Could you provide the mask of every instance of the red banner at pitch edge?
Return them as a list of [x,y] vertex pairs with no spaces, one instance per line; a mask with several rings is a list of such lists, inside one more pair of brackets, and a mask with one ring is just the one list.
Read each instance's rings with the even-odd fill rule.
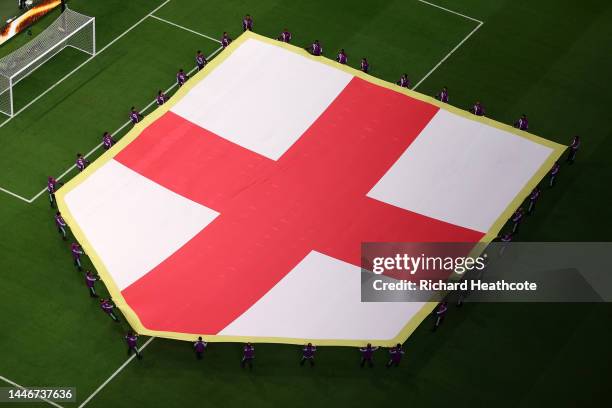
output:
[[35,4],[21,15],[13,19],[8,21],[6,25],[0,30],[0,46],[17,34],[29,27],[37,21],[43,16],[61,4],[61,0],[41,0]]

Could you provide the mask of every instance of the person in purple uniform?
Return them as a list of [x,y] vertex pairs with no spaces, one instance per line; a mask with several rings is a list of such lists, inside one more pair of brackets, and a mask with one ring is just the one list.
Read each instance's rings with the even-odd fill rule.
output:
[[511,219],[513,223],[512,234],[516,234],[518,231],[520,225],[524,218],[524,209],[520,206],[515,212],[513,215]]
[[243,30],[244,32],[249,31],[253,31],[253,21],[252,17],[248,14],[243,18],[242,23]]
[[198,50],[195,59],[198,71],[202,70],[207,63],[207,60],[201,50]]
[[448,103],[449,99],[447,87],[445,87],[447,86],[443,87],[441,91],[436,95],[436,99],[437,99],[442,102],[447,103]]
[[470,112],[478,116],[484,116],[485,114],[485,112],[484,108],[479,101],[477,101],[470,110]]
[[160,106],[167,102],[168,98],[166,94],[161,90],[158,90],[158,92],[156,98],[156,102],[158,106]]
[[552,188],[555,182],[558,175],[560,169],[560,165],[558,161],[556,161],[550,171],[550,176],[549,187],[551,187]]
[[532,191],[529,196],[529,203],[527,211],[527,214],[532,214],[535,209],[535,207],[541,193],[539,186],[536,186]]
[[499,251],[499,255],[501,258],[512,241],[513,237],[511,232],[507,232],[505,233],[499,237],[499,242],[503,243],[500,247]]
[[314,358],[316,350],[316,346],[313,346],[312,343],[308,343],[303,349],[302,357],[300,361],[300,365],[303,366],[306,360],[307,361],[308,360],[312,368],[313,365],[314,367]]
[[138,334],[128,331],[126,337],[125,335],[125,339],[128,347],[127,353],[129,357],[133,351],[136,355],[139,360],[143,359],[142,358],[142,355],[139,350],[137,346]]
[[366,346],[359,349],[361,356],[360,367],[363,368],[366,362],[368,363],[369,367],[373,367],[373,353],[379,348],[377,347],[373,347],[369,342]]
[[138,112],[134,106],[132,106],[130,112],[129,117],[131,122],[134,124],[138,123],[143,117],[143,115],[139,112]]
[[574,136],[569,147],[568,155],[566,160],[570,165],[573,164],[578,150],[581,144],[579,136]]
[[114,305],[110,299],[106,299],[102,298],[100,300],[100,306],[103,311],[114,321],[118,324],[119,320],[118,318],[114,313]]
[[252,369],[253,365],[252,363],[254,358],[254,346],[250,343],[246,343],[244,347],[243,348],[243,357],[241,361],[241,366],[243,369],[247,363],[249,365],[249,369]]
[[361,71],[365,72],[363,73],[368,73],[369,71],[369,64],[367,60],[368,59],[364,57],[361,61],[360,66]]
[[445,301],[441,303],[440,303],[438,307],[435,312],[435,316],[436,318],[434,326],[432,330],[432,331],[436,331],[442,323],[444,319],[448,309],[448,303],[449,302]]
[[520,130],[522,130],[526,131],[529,129],[529,125],[527,117],[524,113],[514,124],[514,127]]
[[53,209],[55,206],[55,201],[56,203],[55,194],[56,193],[58,184],[63,185],[64,184],[58,181],[53,177],[52,176],[48,176],[47,190],[49,195],[50,205]]
[[408,78],[406,73],[403,73],[400,78],[397,82],[397,85],[404,88],[409,88],[410,86],[410,82]]
[[110,133],[106,131],[103,135],[102,142],[103,147],[105,150],[109,150],[115,143],[115,142]]
[[287,43],[290,43],[292,38],[292,34],[289,32],[287,28],[285,28],[281,33],[277,39],[280,41]]
[[177,83],[179,87],[183,86],[189,77],[188,76],[184,71],[182,68],[177,72],[176,77]]
[[347,56],[344,49],[341,49],[338,54],[335,60],[341,64],[347,64],[348,60]]
[[81,172],[89,165],[89,161],[87,161],[81,153],[77,153],[77,158],[75,164],[79,172]]
[[205,351],[207,346],[207,342],[203,341],[203,340],[201,336],[199,336],[197,341],[193,344],[194,351],[197,359],[202,359],[204,351]]
[[82,269],[81,261],[80,259],[81,255],[84,255],[84,252],[81,247],[77,242],[73,242],[71,245],[71,251],[73,258],[75,266],[77,266],[78,270],[81,271]]
[[61,236],[64,241],[67,240],[67,232],[66,227],[67,229],[67,224],[63,218],[60,212],[58,211],[55,216],[55,223]]
[[317,56],[321,56],[323,53],[323,49],[321,45],[318,40],[315,40],[314,43],[311,44],[311,46],[306,48],[306,50],[310,52],[312,55]]
[[85,280],[86,286],[87,286],[90,293],[90,297],[98,297],[98,296],[95,290],[95,282],[100,278],[92,272],[91,271],[87,271],[85,275]]
[[225,48],[230,45],[230,44],[232,41],[227,32],[224,32],[221,41],[221,45],[224,49]]
[[390,358],[386,365],[387,369],[388,368],[392,366],[398,367],[404,352],[400,343],[399,342],[396,346],[389,349]]

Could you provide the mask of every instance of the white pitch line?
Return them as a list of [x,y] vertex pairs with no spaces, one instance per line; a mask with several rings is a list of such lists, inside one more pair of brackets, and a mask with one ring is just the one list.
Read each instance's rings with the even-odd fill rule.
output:
[[466,15],[455,11],[427,1],[423,0],[417,0],[420,2],[431,6],[448,12],[462,17],[473,21],[482,24],[485,23],[482,21]]
[[[133,354],[108,378],[84,401],[80,404],[78,408],[82,408],[98,394],[106,385],[126,367],[137,355]],[[143,350],[152,342],[155,337],[151,337],[139,350]]]
[[423,82],[439,67],[458,49],[481,27],[485,23],[479,22],[479,24],[459,43],[431,69],[421,80],[412,87],[412,90],[414,90]]
[[[0,375],[0,379],[4,381],[9,384],[13,385],[13,386],[23,390],[28,390],[28,388],[20,385]],[[52,401],[45,398],[38,398],[41,400],[48,403],[53,406],[57,408],[63,408],[62,406]]]
[[[34,196],[28,200],[9,191],[0,188],[0,190],[4,191],[19,198],[28,203],[32,203],[34,201],[47,191],[46,186]],[[60,180],[76,167],[73,164],[55,179]],[[85,153],[84,158],[87,158],[98,150],[104,144],[100,143],[96,146],[86,154]],[[129,120],[122,125],[111,134],[114,135],[118,133],[131,123]],[[157,102],[154,98],[152,101],[141,110],[141,114],[145,112],[152,106]],[[207,57],[208,61],[221,51],[224,47],[219,47],[212,53]],[[178,84],[175,82],[175,83],[163,92],[167,93],[171,92]],[[198,69],[195,67],[186,74],[190,75]]]
[[189,32],[203,37],[221,44],[221,41],[214,38],[198,32],[183,26],[167,20],[159,17],[155,15],[151,14],[150,17],[166,23]]
[[103,52],[105,50],[113,44],[120,39],[139,25],[154,13],[161,9],[163,7],[169,2],[172,0],[166,0],[166,1],[147,14],[147,15],[142,18],[136,23],[110,42],[97,52],[96,55]]
[[107,44],[94,55],[87,59],[74,69],[64,76],[27,104],[16,112],[13,116],[8,118],[0,124],[0,128],[1,128],[29,107],[72,75],[98,55],[105,51],[110,46],[123,37],[139,25],[154,13],[171,1],[172,0],[167,0],[157,7],[110,42]]
[[1,187],[0,186],[0,191],[1,191],[14,197],[21,200],[26,202],[27,203],[31,203],[31,201],[19,195]]

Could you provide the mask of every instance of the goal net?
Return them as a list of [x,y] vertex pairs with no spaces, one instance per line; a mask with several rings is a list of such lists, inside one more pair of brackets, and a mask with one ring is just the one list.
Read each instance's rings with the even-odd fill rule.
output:
[[67,8],[56,20],[37,36],[22,47],[0,59],[0,112],[12,117],[15,113],[14,102],[14,89],[17,84],[66,47],[72,47],[91,55],[95,55],[95,18],[81,14]]

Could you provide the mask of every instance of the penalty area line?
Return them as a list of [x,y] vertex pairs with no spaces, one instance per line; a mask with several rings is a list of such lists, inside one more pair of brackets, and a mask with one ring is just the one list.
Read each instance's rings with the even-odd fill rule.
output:
[[463,38],[461,42],[460,42],[447,54],[418,82],[411,89],[414,90],[420,85],[434,72],[458,49],[481,27],[484,23],[480,22],[467,36]]
[[31,199],[27,199],[9,190],[0,187],[0,191],[1,191],[13,197],[21,200],[29,204],[33,201]]
[[152,15],[163,7],[172,0],[166,0],[161,4],[150,12],[129,28],[106,45],[96,53],[96,55],[104,51],[120,39],[139,25]]
[[149,16],[160,21],[191,33],[205,38],[215,42],[219,44],[222,42],[212,37],[196,31],[178,24],[162,18],[157,16],[153,14]]
[[458,49],[484,24],[484,22],[475,18],[466,15],[458,12],[433,3],[423,0],[416,0],[422,3],[434,7],[447,12],[464,18],[473,21],[479,24],[469,33],[447,54],[422,78],[410,89],[415,90],[420,85],[435,71]]
[[483,24],[484,22],[482,21],[466,15],[447,8],[441,6],[424,0],[418,0],[419,2],[445,11],[462,17],[478,23]]
[[[116,371],[111,374],[111,376],[106,379],[94,392],[88,396],[88,398],[79,405],[78,408],[82,408],[88,403],[113,379],[137,356],[133,353]],[[150,337],[140,349],[140,350],[144,350],[156,337]]]

